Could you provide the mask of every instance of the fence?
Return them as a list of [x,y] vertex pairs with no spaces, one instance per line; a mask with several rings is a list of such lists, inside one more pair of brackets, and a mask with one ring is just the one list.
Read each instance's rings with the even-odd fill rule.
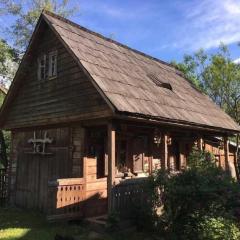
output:
[[48,218],[49,220],[65,218],[71,218],[78,217],[82,216],[83,212],[83,209],[84,205],[83,205],[85,198],[85,186],[84,182],[82,178],[78,178],[80,179],[60,179],[55,182],[49,184],[48,193],[48,202],[49,206],[48,213]]
[[114,187],[112,191],[112,206],[114,210],[114,211],[119,212],[122,216],[126,216],[130,214],[133,209],[134,206],[144,206],[147,200],[146,192],[144,190],[144,185],[146,178],[139,178],[137,179],[130,179],[126,180],[115,186]]
[[106,214],[107,210],[107,178],[97,178],[97,162],[95,158],[84,158],[84,178],[77,178],[59,179],[52,182],[50,180],[48,187],[48,219],[50,220],[63,219],[61,218],[68,219],[82,217],[90,217],[99,215]]
[[7,170],[5,169],[0,169],[0,206],[2,206],[6,204],[8,196],[7,185]]

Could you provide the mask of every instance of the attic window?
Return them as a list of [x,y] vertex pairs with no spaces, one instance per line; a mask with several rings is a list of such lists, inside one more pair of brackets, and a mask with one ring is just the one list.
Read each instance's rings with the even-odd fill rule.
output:
[[173,89],[170,83],[166,82],[163,81],[158,78],[159,77],[155,75],[157,74],[148,73],[150,74],[147,74],[147,75],[151,80],[153,83],[159,87],[165,88],[170,90],[173,91]]
[[48,71],[49,69],[48,74],[51,79],[52,78],[57,76],[57,51],[52,51],[54,52],[50,52],[49,55],[49,66]]
[[44,80],[46,77],[46,56],[44,53],[42,56],[38,58],[38,80]]

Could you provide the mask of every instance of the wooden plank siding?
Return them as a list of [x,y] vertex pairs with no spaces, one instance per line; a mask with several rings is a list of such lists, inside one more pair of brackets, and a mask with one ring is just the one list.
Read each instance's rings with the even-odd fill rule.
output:
[[72,156],[72,177],[79,178],[79,177],[83,177],[83,161],[84,153],[85,129],[81,127],[74,127],[72,130],[72,145],[73,149]]
[[[31,126],[36,126],[51,123],[58,123],[85,119],[105,117],[110,115],[110,111],[109,107],[88,78],[68,52],[52,31],[47,27],[40,38],[38,46],[32,57],[32,61],[28,67],[28,71],[11,105],[5,121],[4,128],[10,129]],[[57,50],[57,77],[53,79],[37,80],[37,58],[42,54],[47,54],[53,50]],[[48,61],[46,65],[48,66]]]
[[53,139],[52,143],[47,145],[46,150],[49,155],[33,154],[32,155],[33,145],[27,141],[34,136],[34,130],[32,130],[21,132],[15,132],[12,141],[15,142],[15,146],[11,153],[16,157],[13,157],[11,163],[11,194],[12,202],[22,207],[33,208],[37,208],[43,211],[47,208],[47,190],[48,182],[61,178],[68,178],[72,176],[73,163],[72,158],[72,133],[71,129],[66,127],[67,128],[44,129],[35,131],[37,138],[43,138],[44,134],[46,131],[49,138]]

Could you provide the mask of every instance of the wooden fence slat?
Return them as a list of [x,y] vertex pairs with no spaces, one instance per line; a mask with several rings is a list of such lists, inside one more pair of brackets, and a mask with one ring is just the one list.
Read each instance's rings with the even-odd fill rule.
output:
[[146,201],[147,197],[146,194],[143,189],[144,179],[129,179],[119,184],[115,185],[113,189],[112,190],[112,198],[111,200],[114,211],[115,211],[121,214],[119,215],[125,216],[129,215],[133,209],[134,205],[139,205],[139,203],[142,207]]
[[84,212],[83,211],[84,204],[83,200],[85,197],[85,191],[84,182],[82,178],[78,178],[80,179],[59,179],[59,181],[58,182],[49,184],[48,191],[49,201],[48,218],[49,220],[53,220],[63,218],[71,218],[78,217],[82,216]]

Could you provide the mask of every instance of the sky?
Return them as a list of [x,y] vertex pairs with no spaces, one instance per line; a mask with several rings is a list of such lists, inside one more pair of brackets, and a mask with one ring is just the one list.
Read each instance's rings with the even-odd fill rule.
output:
[[[240,49],[237,45],[240,40],[240,0],[71,0],[71,4],[75,6],[79,5],[79,12],[70,19],[79,24],[129,46],[163,60],[168,61],[174,60],[181,61],[184,54],[191,54],[201,48],[205,49],[210,53],[216,52],[221,41],[228,45],[233,59],[240,59]],[[6,25],[10,23],[12,19],[5,19],[1,17],[0,24]]]

